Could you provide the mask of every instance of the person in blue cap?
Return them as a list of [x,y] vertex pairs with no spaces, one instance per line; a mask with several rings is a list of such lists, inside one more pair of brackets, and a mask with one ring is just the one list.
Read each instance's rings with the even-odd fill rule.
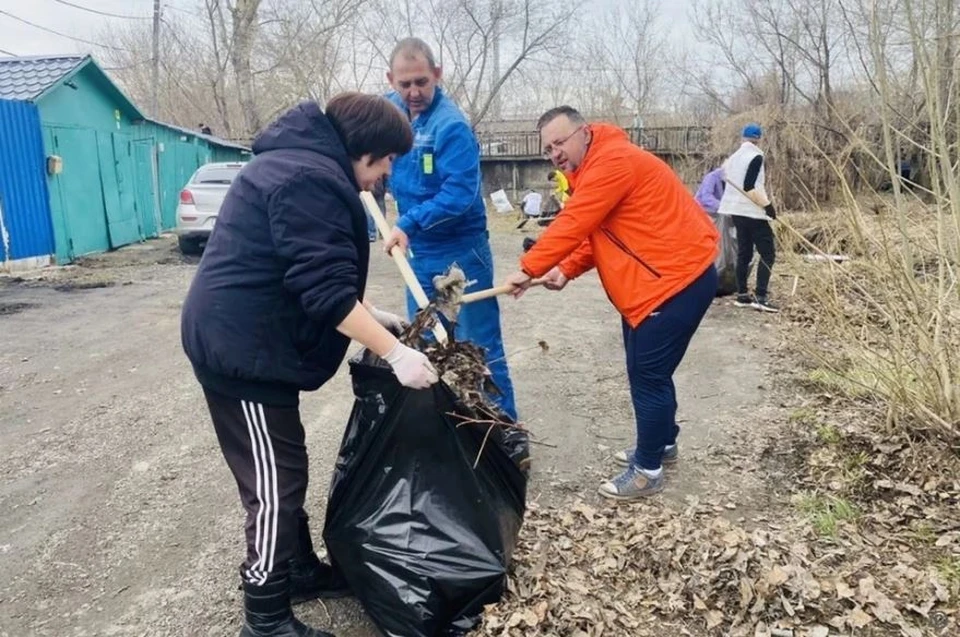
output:
[[[399,218],[391,235],[384,240],[387,251],[395,244],[410,252],[411,265],[428,296],[434,295],[433,277],[447,272],[451,265],[457,264],[466,274],[468,292],[493,287],[494,274],[481,181],[479,145],[468,121],[453,100],[438,86],[442,73],[429,46],[422,40],[410,37],[398,42],[390,56],[387,78],[393,90],[387,97],[411,119],[414,135],[413,149],[396,159],[389,182],[390,189],[397,203]],[[517,419],[514,389],[506,361],[501,331],[499,305],[496,297],[461,306],[455,337],[477,344],[486,350],[486,361],[500,395],[490,396],[511,419]],[[418,309],[412,295],[408,294],[408,308],[411,318]]]
[[[739,307],[748,307],[767,312],[779,312],[779,308],[769,300],[769,282],[776,255],[775,241],[770,221],[776,218],[776,212],[765,189],[764,153],[757,145],[762,137],[762,129],[758,124],[750,123],[742,130],[742,146],[723,163],[724,180],[733,187],[724,188],[717,214],[732,216],[736,228],[738,249],[736,273],[738,290],[734,304]],[[748,282],[754,250],[759,254],[756,279],[755,295],[750,294]]]

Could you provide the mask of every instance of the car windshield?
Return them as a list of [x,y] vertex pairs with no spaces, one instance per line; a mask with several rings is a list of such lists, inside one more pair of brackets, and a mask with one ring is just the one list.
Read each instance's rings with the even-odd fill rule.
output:
[[231,184],[233,180],[240,170],[240,166],[220,166],[200,170],[194,179],[194,183],[207,184],[223,184],[227,185]]

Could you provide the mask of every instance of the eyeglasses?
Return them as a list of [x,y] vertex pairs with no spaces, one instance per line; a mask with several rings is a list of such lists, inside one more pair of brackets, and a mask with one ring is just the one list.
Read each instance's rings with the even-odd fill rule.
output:
[[582,130],[585,126],[580,126],[567,136],[562,139],[557,141],[553,144],[549,144],[543,149],[542,154],[544,158],[549,158],[577,133]]

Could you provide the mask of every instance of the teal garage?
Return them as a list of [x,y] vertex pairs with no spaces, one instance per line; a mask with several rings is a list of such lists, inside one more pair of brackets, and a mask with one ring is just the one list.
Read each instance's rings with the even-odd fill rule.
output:
[[[42,152],[27,156],[13,148],[4,149],[8,135],[0,139],[0,158],[16,155],[25,162],[17,172],[17,180],[43,180],[46,185],[46,204],[39,195],[31,202],[30,215],[46,205],[53,241],[48,254],[60,264],[87,254],[101,252],[154,237],[175,227],[175,211],[180,190],[197,167],[210,161],[242,161],[250,158],[248,148],[188,129],[149,120],[90,56],[0,58],[0,101],[34,104],[39,117]],[[22,117],[6,124],[22,133],[29,120]],[[6,217],[15,217],[17,213],[5,207]]]

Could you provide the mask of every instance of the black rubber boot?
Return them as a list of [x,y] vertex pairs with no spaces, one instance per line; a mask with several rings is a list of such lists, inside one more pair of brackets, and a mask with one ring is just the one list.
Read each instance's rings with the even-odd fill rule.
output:
[[297,556],[289,561],[290,594],[291,604],[295,605],[319,598],[329,599],[349,596],[351,592],[347,584],[330,565],[320,561],[314,550],[307,517],[304,513],[298,520],[298,549]]
[[305,625],[294,617],[290,602],[289,583],[287,576],[273,576],[263,586],[257,586],[247,582],[243,583],[245,611],[245,622],[239,637],[335,637],[330,633],[318,630]]

